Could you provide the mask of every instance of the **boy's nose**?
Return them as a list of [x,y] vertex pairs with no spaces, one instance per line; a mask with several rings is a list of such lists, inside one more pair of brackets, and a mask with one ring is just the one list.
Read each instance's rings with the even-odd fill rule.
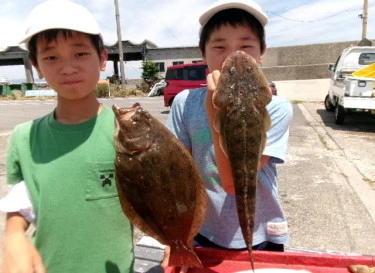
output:
[[64,62],[61,67],[60,72],[60,73],[65,74],[69,74],[76,73],[78,70],[77,65],[72,62]]

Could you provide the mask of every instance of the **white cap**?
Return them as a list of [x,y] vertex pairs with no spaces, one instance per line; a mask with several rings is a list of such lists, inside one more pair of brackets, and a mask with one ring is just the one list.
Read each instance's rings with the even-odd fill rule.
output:
[[208,9],[200,16],[199,21],[202,27],[203,28],[210,19],[217,13],[223,10],[230,9],[234,8],[243,10],[249,13],[255,17],[264,27],[268,23],[268,18],[261,8],[258,4],[251,0],[242,0],[234,1],[224,0],[220,0],[208,7]]
[[86,8],[82,6],[67,0],[48,0],[35,7],[30,13],[27,22],[27,28],[24,37],[20,43],[25,43],[27,48],[30,39],[36,34],[43,31],[51,29],[66,29],[95,35],[100,33],[99,25],[94,17]]

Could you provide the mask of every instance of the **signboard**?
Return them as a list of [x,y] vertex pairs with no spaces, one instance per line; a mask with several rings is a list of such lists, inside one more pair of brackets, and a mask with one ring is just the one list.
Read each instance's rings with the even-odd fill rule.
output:
[[48,89],[50,90],[27,90],[25,91],[25,95],[26,97],[37,96],[57,96],[57,94],[54,90]]

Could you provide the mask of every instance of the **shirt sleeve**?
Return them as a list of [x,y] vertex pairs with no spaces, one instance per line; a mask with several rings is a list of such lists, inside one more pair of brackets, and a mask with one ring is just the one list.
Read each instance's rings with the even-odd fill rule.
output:
[[186,90],[179,93],[174,99],[168,118],[166,122],[166,127],[182,142],[184,146],[190,149],[192,148],[191,140],[190,139],[188,130],[186,124],[186,113],[185,111],[187,107],[185,102],[189,92],[189,90]]
[[21,141],[18,140],[21,133],[22,136],[22,130],[20,129],[21,125],[17,125],[14,129],[12,133],[8,144],[6,161],[7,177],[7,184],[16,184],[24,180],[21,167],[20,164],[20,154],[18,149],[19,145],[17,144]]
[[293,109],[291,103],[287,100],[281,97],[273,96],[271,103],[267,107],[271,120],[271,127],[267,133],[267,141],[265,149],[263,155],[270,156],[273,163],[284,163],[286,158],[286,154],[289,136],[289,125],[291,121],[293,114]]
[[10,187],[8,194],[4,198],[0,199],[0,212],[8,213],[9,212],[19,212],[27,221],[31,223],[35,223],[35,215],[28,190],[24,181],[22,181]]

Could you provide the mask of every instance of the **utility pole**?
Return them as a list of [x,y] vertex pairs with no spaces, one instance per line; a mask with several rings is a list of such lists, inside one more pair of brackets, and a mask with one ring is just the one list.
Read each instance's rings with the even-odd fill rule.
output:
[[125,78],[124,63],[123,61],[124,57],[122,45],[121,29],[120,22],[119,8],[118,4],[118,0],[114,0],[115,4],[116,20],[117,27],[118,45],[119,53],[120,67],[121,79],[122,89],[125,90]]
[[366,39],[367,37],[367,30],[368,14],[368,0],[364,0],[363,14],[360,16],[362,20],[362,39]]

